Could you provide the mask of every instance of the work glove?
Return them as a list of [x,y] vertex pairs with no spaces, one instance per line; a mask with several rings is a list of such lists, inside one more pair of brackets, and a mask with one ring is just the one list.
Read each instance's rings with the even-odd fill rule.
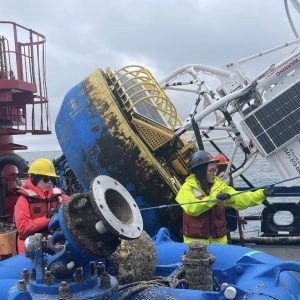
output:
[[267,187],[266,187],[263,192],[266,197],[272,196],[275,192],[279,190],[280,188],[273,186],[275,185],[271,185]]
[[223,201],[229,199],[231,195],[227,193],[221,193],[217,194],[216,198],[221,201]]

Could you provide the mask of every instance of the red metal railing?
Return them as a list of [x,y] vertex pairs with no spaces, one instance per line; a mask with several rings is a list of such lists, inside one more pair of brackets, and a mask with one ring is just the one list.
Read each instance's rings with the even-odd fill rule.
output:
[[0,135],[6,135],[30,133],[35,134],[46,134],[51,133],[50,120],[45,70],[46,70],[45,58],[46,40],[44,36],[32,30],[12,22],[0,21]]

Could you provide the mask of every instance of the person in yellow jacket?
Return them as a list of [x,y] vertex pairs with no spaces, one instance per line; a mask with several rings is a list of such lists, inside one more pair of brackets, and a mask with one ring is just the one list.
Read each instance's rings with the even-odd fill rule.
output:
[[[181,205],[183,212],[183,237],[185,244],[197,240],[207,243],[212,243],[227,244],[227,225],[225,215],[225,206],[239,210],[258,205],[268,196],[274,194],[274,187],[271,186],[265,189],[261,189],[251,192],[247,192],[236,195],[237,191],[232,187],[229,186],[216,176],[217,174],[218,161],[211,155],[207,152],[202,150],[193,153],[190,163],[189,169],[191,174],[187,178],[177,194],[176,201],[180,204],[191,202],[197,202],[191,204]],[[209,201],[217,199],[219,201]]]

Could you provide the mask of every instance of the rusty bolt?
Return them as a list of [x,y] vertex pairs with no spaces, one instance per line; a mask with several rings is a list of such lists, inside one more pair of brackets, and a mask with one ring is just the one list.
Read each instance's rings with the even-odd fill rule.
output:
[[44,276],[44,284],[50,286],[52,283],[52,276],[50,271],[48,270],[46,270]]
[[110,277],[108,273],[104,271],[100,276],[100,288],[102,289],[106,289],[111,287]]
[[69,289],[69,285],[66,281],[62,281],[60,284],[59,289],[59,293],[57,299],[60,300],[66,300],[70,299]]
[[25,268],[22,270],[21,279],[23,279],[27,285],[29,282],[29,272],[27,268]]
[[100,276],[105,270],[104,264],[102,262],[98,262],[96,266],[96,271],[98,276]]
[[27,289],[26,284],[24,279],[20,279],[19,281],[18,279],[17,289],[20,291],[26,291]]

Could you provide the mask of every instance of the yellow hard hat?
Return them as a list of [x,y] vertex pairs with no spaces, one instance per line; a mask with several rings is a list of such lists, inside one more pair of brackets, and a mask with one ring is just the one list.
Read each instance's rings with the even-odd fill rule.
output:
[[28,173],[29,174],[35,174],[48,176],[53,177],[58,177],[55,171],[55,169],[53,164],[50,160],[43,158],[39,158],[34,161],[29,168]]

